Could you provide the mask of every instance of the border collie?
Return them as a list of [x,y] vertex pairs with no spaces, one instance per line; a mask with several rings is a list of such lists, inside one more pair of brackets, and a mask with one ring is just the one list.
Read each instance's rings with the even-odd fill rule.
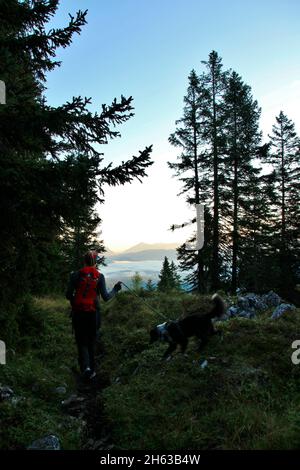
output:
[[184,318],[179,320],[166,322],[155,327],[150,332],[150,344],[156,341],[161,341],[169,343],[169,346],[163,355],[163,358],[166,358],[173,353],[179,344],[181,347],[181,352],[184,353],[188,344],[188,338],[194,336],[200,339],[200,343],[198,349],[200,352],[207,344],[209,336],[220,333],[214,329],[212,321],[213,318],[221,317],[225,312],[225,301],[217,294],[213,294],[212,299],[213,305],[210,311],[206,314],[194,313],[188,315]]

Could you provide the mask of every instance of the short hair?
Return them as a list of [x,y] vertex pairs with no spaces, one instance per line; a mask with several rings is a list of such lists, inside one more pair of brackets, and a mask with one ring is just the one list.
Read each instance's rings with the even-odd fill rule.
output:
[[88,266],[94,266],[96,264],[97,258],[98,255],[96,251],[88,251],[84,256],[84,263]]

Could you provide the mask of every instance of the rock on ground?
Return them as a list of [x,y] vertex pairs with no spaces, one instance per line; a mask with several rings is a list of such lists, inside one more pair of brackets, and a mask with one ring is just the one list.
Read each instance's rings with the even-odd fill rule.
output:
[[249,293],[244,296],[248,301],[249,307],[259,311],[267,310],[268,306],[262,299],[259,295],[253,293]]
[[0,386],[0,401],[8,400],[14,396],[14,392],[10,387],[6,386]]
[[62,386],[58,386],[60,387],[56,387],[54,390],[54,394],[55,393],[58,395],[64,395],[68,392],[67,391],[66,387]]
[[272,291],[271,291],[262,296],[262,301],[267,304],[268,307],[274,307],[278,306],[281,302],[281,299],[279,295]]
[[237,305],[239,309],[246,310],[249,308],[249,302],[247,298],[245,297],[238,297],[237,301]]
[[59,439],[54,435],[49,435],[34,441],[34,442],[26,448],[29,450],[61,450],[61,447]]
[[282,315],[285,311],[292,310],[295,308],[293,305],[287,304],[282,303],[282,300],[279,295],[272,291],[270,291],[266,294],[260,295],[253,293],[247,293],[243,290],[239,290],[239,294],[244,294],[237,297],[236,305],[233,305],[228,308],[224,316],[219,320],[227,320],[233,317],[239,317],[246,318],[250,319],[255,317],[257,313],[262,312],[266,310],[271,307],[276,307],[272,315],[272,318],[277,318]]
[[255,312],[251,310],[242,310],[242,311],[238,313],[238,316],[244,318],[246,318],[250,319],[255,317]]
[[283,304],[278,305],[273,312],[271,317],[272,319],[276,319],[282,316],[285,312],[294,310],[297,308],[294,306],[295,305],[282,303]]

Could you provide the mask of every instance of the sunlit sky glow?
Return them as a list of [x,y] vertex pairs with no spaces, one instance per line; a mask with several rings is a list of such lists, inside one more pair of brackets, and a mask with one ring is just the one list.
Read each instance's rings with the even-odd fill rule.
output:
[[125,249],[137,243],[174,242],[182,243],[192,232],[192,227],[172,233],[168,229],[171,224],[184,222],[195,215],[185,202],[183,196],[177,197],[181,184],[173,177],[165,162],[175,160],[177,151],[168,144],[168,137],[175,128],[175,120],[181,117],[188,74],[194,67],[197,72],[203,71],[201,60],[206,60],[212,49],[216,50],[223,59],[224,69],[232,68],[237,71],[252,89],[253,95],[262,109],[261,126],[265,138],[270,131],[276,117],[281,109],[295,122],[297,131],[300,132],[300,30],[299,26],[300,4],[299,0],[216,0],[212,2],[200,0],[62,0],[57,14],[50,27],[64,26],[68,19],[68,13],[74,14],[77,9],[88,9],[88,22],[80,36],[76,36],[71,47],[58,50],[58,59],[62,61],[62,66],[49,74],[46,93],[49,104],[59,105],[77,95],[92,97],[92,110],[98,110],[102,103],[109,103],[121,94],[134,97],[135,116],[119,128],[122,136],[101,149],[105,154],[105,163],[113,161],[116,165],[136,154],[147,145],[153,144],[152,158],[154,162],[142,184],[137,181],[131,184],[106,189],[106,202],[98,209],[102,220],[102,236],[106,246],[113,250]]

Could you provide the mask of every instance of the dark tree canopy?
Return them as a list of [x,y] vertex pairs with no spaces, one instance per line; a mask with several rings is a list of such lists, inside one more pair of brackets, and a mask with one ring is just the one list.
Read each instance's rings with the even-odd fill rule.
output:
[[159,275],[159,280],[157,286],[158,291],[164,292],[168,292],[174,290],[178,290],[180,287],[180,279],[174,262],[173,261],[170,263],[167,257],[165,257],[161,271]]
[[[205,207],[205,228],[204,247],[198,252],[188,251],[184,243],[178,250],[178,259],[182,270],[187,272],[186,280],[190,287],[201,292],[214,291],[219,285],[234,292],[240,286],[259,291],[275,288],[282,292],[290,292],[299,277],[299,209],[299,138],[296,134],[293,123],[281,112],[277,118],[270,141],[263,144],[259,125],[260,109],[249,87],[234,70],[223,71],[222,60],[213,50],[206,61],[201,62],[206,68],[199,76],[193,69],[188,78],[188,87],[184,102],[183,117],[176,122],[176,129],[169,139],[170,143],[180,150],[177,161],[168,164],[182,183],[182,193],[189,204],[203,203]],[[174,224],[172,229],[180,227]]]

